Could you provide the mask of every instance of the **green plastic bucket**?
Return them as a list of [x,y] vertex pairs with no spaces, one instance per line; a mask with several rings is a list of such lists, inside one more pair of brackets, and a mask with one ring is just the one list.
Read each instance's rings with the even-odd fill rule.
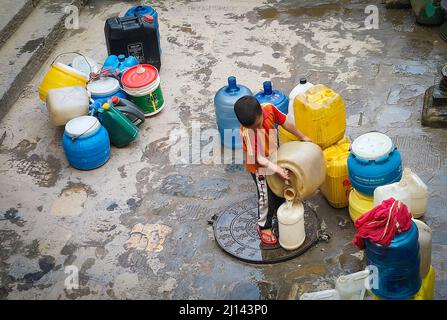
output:
[[162,90],[160,84],[160,78],[157,70],[154,66],[147,64],[141,64],[127,69],[122,76],[122,83],[124,91],[128,94],[130,98],[140,109],[147,116],[152,116],[160,112],[164,106],[164,100]]

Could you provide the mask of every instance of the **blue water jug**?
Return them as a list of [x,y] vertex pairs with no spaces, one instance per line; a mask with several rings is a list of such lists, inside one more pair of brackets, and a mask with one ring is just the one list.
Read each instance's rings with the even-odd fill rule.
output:
[[374,243],[369,240],[365,240],[365,249],[368,265],[373,267],[371,279],[371,291],[380,298],[390,300],[402,300],[409,299],[417,293],[421,286],[419,244],[418,240],[419,234],[416,224],[412,221],[412,226],[408,231],[397,234],[389,246],[384,246]]
[[159,31],[158,14],[156,10],[152,7],[148,5],[137,5],[139,6],[134,6],[129,9],[125,14],[124,16],[129,16],[133,15],[140,16],[151,15],[154,19],[154,24],[157,30],[158,44],[159,44],[160,52],[160,56],[162,52],[162,50],[160,44],[160,35]]
[[348,158],[348,169],[349,177],[353,187],[363,194],[372,196],[376,187],[400,181],[402,174],[402,161],[400,152],[388,136],[379,132],[371,132],[363,135],[354,140],[351,146],[351,152]]
[[66,124],[64,133],[62,139],[63,148],[68,161],[71,166],[80,170],[91,170],[99,167],[106,163],[110,157],[110,142],[108,132],[100,123],[98,119],[92,116],[81,116],[71,120]]
[[[242,147],[242,144],[240,134],[240,124],[234,111],[234,103],[243,96],[252,95],[252,93],[250,89],[243,85],[236,83],[236,79],[233,75],[228,78],[228,85],[219,89],[214,98],[214,102],[217,126],[221,137],[221,143],[227,147],[238,149]],[[225,133],[227,137],[225,139]]]
[[115,96],[119,98],[127,98],[127,93],[120,89],[120,84],[118,80],[112,77],[103,77],[94,81],[90,81],[87,86],[87,90],[91,93],[91,99],[96,102],[97,100],[101,103],[107,102],[111,98]]
[[263,84],[263,90],[255,95],[256,99],[261,103],[270,103],[274,105],[279,110],[287,116],[288,110],[289,100],[288,96],[283,93],[277,89],[273,90],[271,81],[265,81]]
[[110,71],[112,74],[117,68],[120,72],[119,75],[121,76],[123,72],[132,67],[139,64],[139,63],[138,59],[133,56],[126,57],[126,56],[122,54],[117,56],[115,55],[111,55],[107,57],[103,65],[102,69]]

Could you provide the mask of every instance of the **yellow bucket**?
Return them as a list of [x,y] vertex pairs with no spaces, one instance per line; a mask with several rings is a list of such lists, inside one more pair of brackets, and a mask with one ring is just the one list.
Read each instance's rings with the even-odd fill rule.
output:
[[279,140],[280,144],[283,144],[287,142],[294,141],[298,141],[298,139],[297,137],[286,130],[281,126],[278,126],[278,132]]
[[351,184],[349,177],[347,163],[347,159],[350,153],[350,143],[349,138],[345,136],[344,138],[332,146],[323,150],[327,168],[325,181],[320,188],[321,191],[331,206],[335,208],[343,208],[349,206],[349,196],[351,189]]
[[39,88],[39,96],[42,101],[46,102],[46,98],[47,92],[51,89],[64,87],[79,86],[86,87],[87,83],[89,79],[86,75],[79,71],[69,66],[59,62],[53,63],[50,69],[45,76],[42,81]]
[[318,84],[310,88],[304,93],[295,97],[294,104],[295,125],[299,130],[312,139],[312,141],[324,149],[334,144],[343,138],[346,130],[346,117],[345,106],[341,96],[322,84]]
[[[434,298],[435,284],[435,274],[436,276],[435,269],[431,265],[428,273],[422,280],[421,288],[415,296],[408,300],[433,300]],[[380,298],[371,293],[373,300],[380,300]]]
[[361,193],[354,189],[352,189],[349,196],[349,211],[352,221],[354,221],[365,213],[373,209],[374,207],[374,200],[373,196],[368,196]]

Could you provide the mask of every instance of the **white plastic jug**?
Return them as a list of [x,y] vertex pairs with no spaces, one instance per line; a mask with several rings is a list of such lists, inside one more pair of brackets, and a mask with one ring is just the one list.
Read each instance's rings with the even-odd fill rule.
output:
[[89,96],[87,91],[84,87],[78,86],[73,86],[71,87],[66,87],[51,89],[47,92],[46,100],[46,104],[49,114],[51,122],[57,126],[65,125],[69,121],[77,117],[82,116],[87,114],[89,109]]
[[411,196],[411,203],[412,212],[413,217],[418,218],[423,216],[427,210],[428,200],[428,188],[426,184],[409,168],[405,168],[403,172],[403,176],[401,181],[406,184],[405,186]]
[[369,269],[365,269],[365,270],[351,274],[347,275],[340,276],[336,281],[336,288],[342,300],[363,300],[366,292],[366,282],[370,273]]
[[382,201],[392,197],[405,203],[414,218],[421,218],[425,213],[427,208],[428,198],[428,189],[424,182],[409,168],[405,168],[401,179],[399,182],[383,186],[377,187],[374,192],[374,204],[375,206],[381,203]]
[[307,90],[313,86],[315,86],[311,83],[309,81],[308,83],[306,78],[301,78],[299,84],[293,88],[289,95],[289,100],[288,111],[287,120],[291,120],[293,124],[294,122],[295,124],[294,115],[294,101],[295,97],[306,92]]
[[419,239],[420,261],[420,268],[421,278],[424,278],[428,273],[430,269],[431,264],[432,242],[432,232],[431,228],[421,221],[416,219],[412,219],[415,222],[419,232]]
[[399,182],[394,183],[378,187],[374,191],[374,207],[375,207],[391,197],[404,203],[407,207],[410,213],[412,212],[411,201],[411,196],[406,189],[402,187]]
[[301,246],[305,240],[304,210],[303,204],[299,202],[292,203],[292,202],[287,201],[279,207],[277,212],[279,232],[279,243],[284,249],[289,250],[294,250]]
[[338,291],[334,289],[329,289],[331,290],[327,290],[310,293],[305,293],[301,295],[300,300],[341,300]]

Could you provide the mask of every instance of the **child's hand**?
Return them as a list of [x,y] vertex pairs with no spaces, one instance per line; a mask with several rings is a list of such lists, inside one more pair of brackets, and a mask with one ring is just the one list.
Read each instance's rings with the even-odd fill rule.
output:
[[309,137],[305,136],[301,139],[301,141],[306,142],[312,142],[312,141]]
[[284,168],[278,167],[278,169],[276,173],[282,178],[289,181],[290,177],[288,170]]

